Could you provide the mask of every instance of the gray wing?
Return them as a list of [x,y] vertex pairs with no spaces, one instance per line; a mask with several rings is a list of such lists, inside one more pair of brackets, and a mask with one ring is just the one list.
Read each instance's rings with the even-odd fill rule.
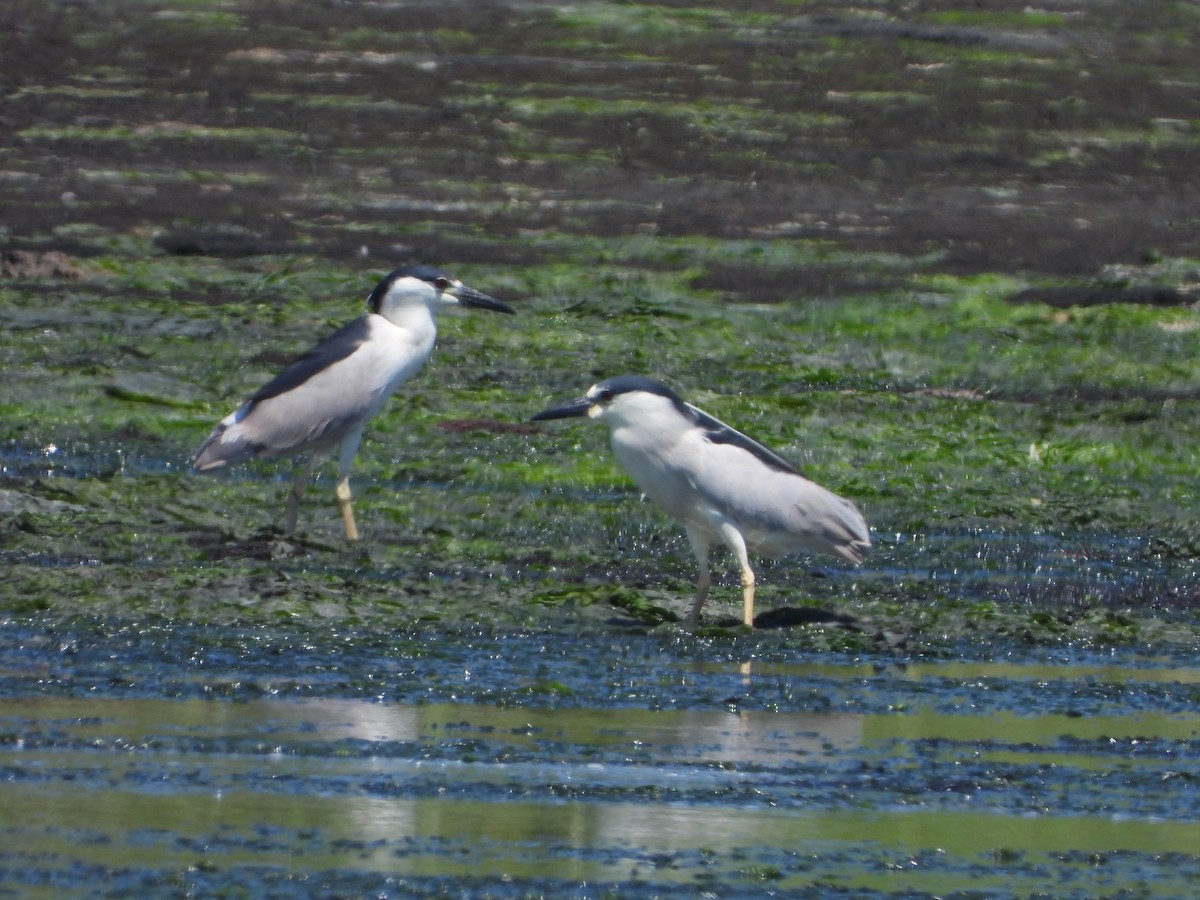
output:
[[193,465],[199,472],[255,457],[287,455],[331,447],[370,417],[383,401],[381,385],[375,385],[370,356],[362,351],[369,333],[369,323],[364,316],[343,327],[298,359],[252,396],[250,400],[216,426],[193,458]]
[[743,441],[729,439],[715,440],[706,435],[707,446],[700,467],[694,474],[694,485],[710,506],[736,521],[748,544],[763,555],[778,555],[798,551],[829,553],[857,563],[871,544],[867,523],[854,504],[799,474],[792,467],[778,465],[780,458],[748,438]]

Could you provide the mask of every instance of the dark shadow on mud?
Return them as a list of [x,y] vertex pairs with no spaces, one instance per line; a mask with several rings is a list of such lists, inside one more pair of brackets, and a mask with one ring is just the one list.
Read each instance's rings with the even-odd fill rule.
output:
[[[643,234],[825,240],[851,251],[888,252],[923,258],[931,269],[960,274],[1001,271],[1089,278],[1104,264],[1195,252],[1195,108],[1189,92],[1163,73],[1188,71],[1191,45],[1140,41],[1147,29],[1180,29],[1189,23],[1170,9],[1053,18],[1052,24],[981,12],[978,24],[947,24],[930,15],[855,17],[836,6],[753,28],[682,31],[668,44],[634,30],[609,34],[623,52],[582,40],[558,13],[537,7],[420,4],[356,9],[353,38],[340,7],[242,4],[202,29],[166,16],[148,20],[124,4],[10,4],[0,26],[3,169],[23,176],[6,180],[6,243],[13,249],[63,250],[75,256],[102,251],[104,235],[156,230],[164,252],[230,258],[300,252],[327,257],[536,264],[548,258],[519,239],[542,228],[583,235]],[[888,281],[819,267],[810,274],[713,271],[697,284],[767,302],[785,289],[833,297],[888,288]],[[916,48],[937,48],[946,60],[919,66]],[[97,242],[78,236],[85,221],[98,224]],[[141,172],[141,181],[95,174]],[[1113,132],[1143,135],[1139,140],[1108,140]],[[1001,61],[976,61],[974,52],[997,54]]]
[[696,289],[722,292],[741,302],[756,303],[794,302],[798,299],[845,298],[883,293],[902,287],[904,281],[875,273],[865,268],[856,269],[843,266],[815,265],[798,268],[774,268],[749,264],[724,264],[711,266],[708,272],[691,282]]
[[1061,286],[1030,288],[1009,296],[1009,301],[1016,304],[1041,303],[1055,308],[1092,307],[1119,304],[1132,304],[1162,307],[1182,306],[1195,302],[1195,298],[1173,287],[1157,286],[1137,286],[1133,287],[1078,285],[1065,285]]

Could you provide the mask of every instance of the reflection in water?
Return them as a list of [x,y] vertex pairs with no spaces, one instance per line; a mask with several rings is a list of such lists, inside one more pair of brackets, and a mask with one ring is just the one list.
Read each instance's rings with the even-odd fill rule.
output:
[[[666,883],[744,885],[766,870],[781,889],[821,884],[911,891],[999,890],[1027,893],[1047,888],[1046,871],[1082,878],[1097,853],[1121,852],[1127,869],[1109,869],[1112,891],[1134,887],[1145,872],[1130,863],[1182,854],[1157,880],[1170,888],[1195,875],[1200,836],[1189,786],[1200,779],[1192,747],[1200,732],[1200,716],[1170,707],[1171,685],[1196,683],[1192,670],[1132,666],[922,662],[893,668],[853,662],[778,663],[704,664],[744,685],[743,698],[714,697],[712,709],[548,708],[458,703],[412,704],[317,698],[248,701],[35,697],[0,698],[0,869],[70,880],[79,868],[184,870],[202,858],[217,868],[272,867],[318,871],[368,870],[416,877],[553,879],[555,884],[616,882],[635,877]],[[793,680],[827,699],[821,709],[775,710],[746,702]],[[854,712],[854,699],[882,689],[908,701],[891,712]],[[1104,714],[1072,715],[1070,706],[1108,684],[1117,686]],[[697,670],[683,668],[662,677],[695,678]]]

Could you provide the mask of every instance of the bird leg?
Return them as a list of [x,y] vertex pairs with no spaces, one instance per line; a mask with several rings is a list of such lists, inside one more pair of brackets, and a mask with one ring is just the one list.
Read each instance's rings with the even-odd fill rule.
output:
[[708,561],[709,541],[700,533],[688,528],[687,533],[689,541],[698,564],[697,592],[689,618],[689,626],[694,628],[698,623],[699,614],[708,594],[711,583],[710,569]]
[[748,628],[753,628],[755,586],[755,576],[750,564],[745,541],[741,533],[733,522],[726,520],[719,525],[718,530],[722,539],[737,557],[741,572],[741,582],[743,590],[743,622]]
[[305,492],[308,480],[321,460],[321,455],[314,452],[303,465],[297,468],[297,473],[290,490],[286,509],[285,524],[285,533],[290,534],[294,532],[298,521],[299,507],[300,502]]
[[349,484],[349,473],[363,433],[363,427],[360,425],[342,439],[339,449],[339,476],[335,490],[335,494],[342,517],[347,540],[352,542],[360,539],[353,513],[351,502],[351,492]]
[[697,592],[689,618],[689,625],[695,627],[698,623],[699,614],[710,588],[711,580],[706,558],[700,567],[700,572],[697,581]]
[[747,564],[742,569],[743,607],[743,616],[745,627],[754,628],[754,616],[755,575]]
[[347,475],[339,480],[334,490],[342,517],[347,541],[357,541],[359,536],[351,504],[351,492]]

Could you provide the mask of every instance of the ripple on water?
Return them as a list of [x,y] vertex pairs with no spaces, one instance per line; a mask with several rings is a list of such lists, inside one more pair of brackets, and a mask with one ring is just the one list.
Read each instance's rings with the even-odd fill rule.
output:
[[[846,892],[984,892],[991,896],[1131,890],[1152,880],[1159,892],[1185,891],[1200,871],[1194,785],[1200,782],[1200,718],[1186,702],[1200,676],[1170,661],[1119,654],[912,662],[828,655],[746,664],[697,660],[694,649],[666,648],[645,637],[612,648],[566,635],[446,636],[406,658],[403,639],[363,641],[356,654],[326,654],[317,642],[256,633],[206,634],[182,629],[141,645],[130,636],[60,635],[52,642],[10,629],[0,657],[5,682],[0,705],[0,850],[6,886],[79,885],[101,867],[133,883],[154,885],[181,871],[196,885],[234,877],[265,891],[286,871],[292,888],[405,885],[410,889],[507,887],[566,896],[587,894],[584,885],[631,884],[663,896],[703,888],[728,892],[766,885],[785,891],[835,887]],[[259,683],[308,668],[337,668],[338,680],[311,679],[306,694],[232,690],[221,698],[180,689],[192,681]],[[556,696],[512,693],[512,682],[538,669],[570,690]],[[369,670],[383,694],[363,697],[352,685]],[[641,705],[613,705],[629,690],[645,690]],[[80,808],[105,809],[105,816],[80,821]]]

